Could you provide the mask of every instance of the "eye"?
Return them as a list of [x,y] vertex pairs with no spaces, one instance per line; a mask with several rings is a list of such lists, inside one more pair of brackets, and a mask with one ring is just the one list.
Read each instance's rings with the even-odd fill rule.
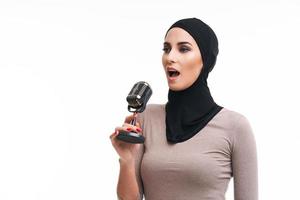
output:
[[191,50],[187,47],[182,47],[178,50],[181,50],[179,51],[184,53]]
[[165,52],[168,52],[169,50],[169,48],[168,47],[164,47],[162,50]]

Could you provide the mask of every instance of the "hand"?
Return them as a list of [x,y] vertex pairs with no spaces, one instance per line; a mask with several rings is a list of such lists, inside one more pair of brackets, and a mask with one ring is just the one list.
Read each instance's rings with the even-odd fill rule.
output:
[[111,142],[113,146],[122,160],[128,161],[132,161],[137,153],[139,148],[141,144],[135,144],[129,143],[119,140],[116,138],[119,133],[119,131],[124,131],[128,132],[132,131],[141,134],[142,129],[141,131],[140,125],[137,121],[136,124],[136,126],[130,124],[130,122],[136,115],[132,114],[134,115],[127,116],[122,127],[117,127],[115,128],[115,132],[110,135]]

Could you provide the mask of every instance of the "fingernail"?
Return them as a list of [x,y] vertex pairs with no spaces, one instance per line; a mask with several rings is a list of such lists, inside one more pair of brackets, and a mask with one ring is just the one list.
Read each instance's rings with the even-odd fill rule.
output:
[[141,132],[143,130],[139,128],[135,129],[139,132]]
[[128,131],[129,131],[133,130],[130,128],[125,129]]

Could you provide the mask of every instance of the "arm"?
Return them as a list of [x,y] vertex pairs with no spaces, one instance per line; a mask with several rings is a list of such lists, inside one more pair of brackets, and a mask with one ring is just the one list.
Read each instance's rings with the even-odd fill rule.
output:
[[140,151],[138,157],[138,158],[130,160],[124,160],[120,158],[119,160],[120,164],[120,170],[118,183],[117,188],[117,192],[119,200],[135,200],[142,199],[142,190],[140,177],[139,172],[139,158],[141,158],[141,155],[143,147],[141,144],[139,151]]
[[257,157],[256,144],[253,132],[248,120],[242,115],[237,122],[234,130],[234,138],[232,159],[232,163],[234,182],[234,200],[258,200],[258,188],[257,161]]
[[118,182],[117,187],[117,195],[119,200],[137,200],[142,199],[143,195],[143,190],[142,181],[140,177],[140,165],[144,151],[144,144],[132,144],[117,140],[116,137],[119,130],[125,130],[129,128],[136,131],[139,126],[140,128],[140,117],[137,118],[138,122],[136,127],[127,123],[132,120],[132,115],[126,118],[123,127],[116,127],[116,133],[111,136],[111,140],[113,145],[118,153],[120,157],[119,161],[120,165],[120,169]]

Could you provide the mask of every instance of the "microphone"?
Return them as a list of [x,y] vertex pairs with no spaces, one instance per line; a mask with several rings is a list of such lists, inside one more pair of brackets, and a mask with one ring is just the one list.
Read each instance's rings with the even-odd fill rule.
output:
[[[126,99],[128,103],[128,111],[134,113],[134,117],[131,121],[130,124],[135,126],[136,124],[136,117],[137,113],[140,113],[144,111],[146,107],[146,105],[152,94],[152,90],[150,86],[147,82],[142,81],[138,81],[140,82],[135,83],[133,87],[130,91]],[[135,132],[120,131],[118,135],[117,134],[117,139],[130,143],[144,143],[145,139],[144,136],[141,135]]]

